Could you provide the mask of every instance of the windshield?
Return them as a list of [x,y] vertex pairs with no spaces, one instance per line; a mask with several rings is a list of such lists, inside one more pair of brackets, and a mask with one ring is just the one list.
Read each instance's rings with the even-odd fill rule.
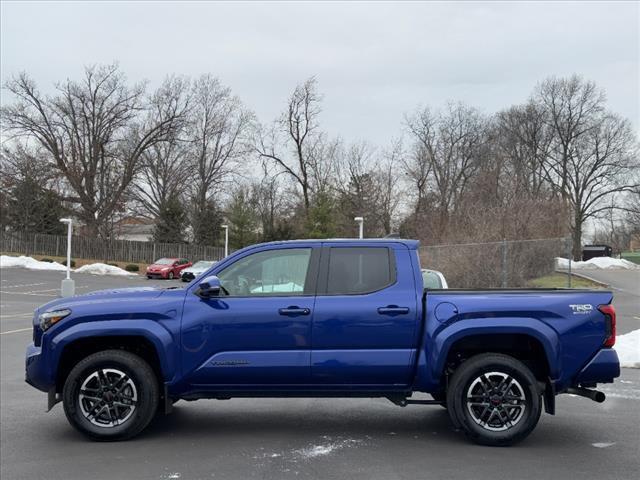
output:
[[190,268],[195,269],[206,269],[213,265],[216,262],[212,261],[198,261]]
[[160,265],[171,265],[174,263],[174,259],[162,258],[153,263]]

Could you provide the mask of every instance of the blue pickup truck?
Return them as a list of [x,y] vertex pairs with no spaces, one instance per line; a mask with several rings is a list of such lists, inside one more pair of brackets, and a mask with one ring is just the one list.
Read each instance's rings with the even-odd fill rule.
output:
[[[267,243],[245,248],[219,262],[183,288],[125,288],[54,300],[35,311],[32,342],[26,352],[26,382],[48,394],[49,409],[62,400],[69,423],[92,439],[122,440],[140,433],[158,413],[170,413],[174,401],[244,397],[383,397],[400,406],[412,404],[438,404],[447,408],[452,422],[474,441],[489,445],[509,445],[526,437],[535,427],[543,409],[554,415],[556,395],[567,392],[604,402],[604,394],[594,389],[598,383],[610,383],[621,373],[615,349],[615,316],[611,292],[600,290],[424,290],[416,240],[381,239],[377,240],[308,240]],[[414,392],[429,392],[431,398],[412,399]]]

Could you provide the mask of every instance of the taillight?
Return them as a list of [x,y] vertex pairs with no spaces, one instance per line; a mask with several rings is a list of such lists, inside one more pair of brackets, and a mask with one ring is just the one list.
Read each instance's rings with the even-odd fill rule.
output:
[[601,305],[597,307],[599,311],[604,314],[605,318],[605,328],[606,336],[604,341],[603,346],[610,348],[614,346],[616,338],[616,314],[615,309],[613,305],[607,304],[609,305]]

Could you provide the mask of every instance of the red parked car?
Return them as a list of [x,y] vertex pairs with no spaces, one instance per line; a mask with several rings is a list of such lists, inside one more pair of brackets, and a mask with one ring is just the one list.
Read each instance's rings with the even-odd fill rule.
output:
[[156,278],[169,279],[180,278],[181,272],[184,269],[189,267],[193,264],[186,259],[180,258],[162,258],[147,267],[146,273],[147,279]]

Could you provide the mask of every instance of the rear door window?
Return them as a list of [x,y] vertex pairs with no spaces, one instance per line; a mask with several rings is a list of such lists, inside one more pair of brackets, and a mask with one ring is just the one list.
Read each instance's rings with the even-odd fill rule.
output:
[[371,293],[385,288],[395,283],[395,265],[393,253],[387,247],[338,247],[330,249],[326,291],[328,295],[349,295]]

